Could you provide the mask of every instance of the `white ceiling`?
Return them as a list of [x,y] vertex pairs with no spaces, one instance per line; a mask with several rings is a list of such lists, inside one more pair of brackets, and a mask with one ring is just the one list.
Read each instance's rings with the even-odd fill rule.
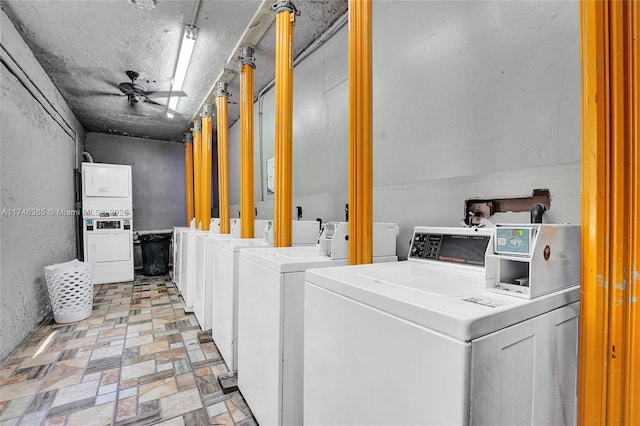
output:
[[[203,102],[212,100],[207,97],[226,66],[237,70],[233,58],[246,30],[257,22],[252,18],[272,4],[259,0],[102,0],[43,0],[39,1],[1,0],[0,4],[32,50],[54,83],[63,95],[86,131],[119,134],[163,140],[180,141]],[[117,87],[118,83],[130,81],[124,72],[134,70],[141,74],[138,82],[148,90],[169,90],[181,39],[183,24],[192,24],[196,10],[195,24],[199,31],[183,90],[189,96],[181,98],[176,109],[178,113],[172,120],[167,118],[163,107],[146,103],[131,106]],[[294,32],[294,56],[298,55],[347,10],[347,0],[292,0],[301,14],[297,17]],[[254,83],[254,96],[274,78],[275,26],[267,14],[269,29],[256,45]],[[230,124],[238,120],[238,78],[230,83],[229,114]],[[153,98],[157,102],[167,104],[167,98]]]

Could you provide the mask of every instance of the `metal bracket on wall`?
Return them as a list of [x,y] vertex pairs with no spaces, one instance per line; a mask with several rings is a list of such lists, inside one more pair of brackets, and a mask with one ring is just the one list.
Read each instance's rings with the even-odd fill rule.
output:
[[492,199],[486,198],[465,199],[464,223],[469,226],[477,226],[481,224],[481,220],[499,212],[529,212],[534,204],[540,203],[549,211],[551,200],[549,189],[534,189],[531,196],[527,197],[497,198]]

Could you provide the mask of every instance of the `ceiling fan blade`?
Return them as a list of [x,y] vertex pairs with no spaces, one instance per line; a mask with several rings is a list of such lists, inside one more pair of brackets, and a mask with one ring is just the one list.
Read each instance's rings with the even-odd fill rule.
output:
[[149,99],[145,99],[145,101],[144,102],[154,106],[162,107],[160,108],[166,113],[172,114],[175,116],[182,116],[182,114],[181,114],[176,111],[171,109],[166,105],[153,101]]
[[112,92],[100,91],[94,91],[92,92],[88,92],[87,95],[92,96],[108,96],[121,97],[126,95],[122,94],[123,93],[117,94]]
[[159,98],[180,97],[184,97],[189,96],[183,91],[151,91],[149,92],[145,92],[145,96],[152,98]]
[[72,87],[66,87],[62,88],[63,91],[71,96],[79,97],[90,96],[107,96],[120,97],[125,96],[121,93],[118,93],[114,90],[90,90],[78,88],[76,85]]

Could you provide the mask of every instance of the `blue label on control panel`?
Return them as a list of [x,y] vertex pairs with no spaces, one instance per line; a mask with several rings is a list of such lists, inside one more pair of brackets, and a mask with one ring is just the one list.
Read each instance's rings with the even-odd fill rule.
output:
[[91,225],[93,224],[93,220],[92,219],[88,219],[84,222],[86,222],[86,225]]
[[498,227],[495,234],[496,242],[495,251],[501,253],[526,254],[530,253],[530,228],[524,228]]

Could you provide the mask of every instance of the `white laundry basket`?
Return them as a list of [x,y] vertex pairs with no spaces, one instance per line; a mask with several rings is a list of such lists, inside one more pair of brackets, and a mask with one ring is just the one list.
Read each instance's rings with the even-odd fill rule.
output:
[[93,307],[93,276],[94,266],[92,262],[83,262],[76,259],[69,262],[51,265],[44,267],[44,271],[49,295],[54,316],[54,320],[58,323],[69,323],[83,320],[91,316]]

